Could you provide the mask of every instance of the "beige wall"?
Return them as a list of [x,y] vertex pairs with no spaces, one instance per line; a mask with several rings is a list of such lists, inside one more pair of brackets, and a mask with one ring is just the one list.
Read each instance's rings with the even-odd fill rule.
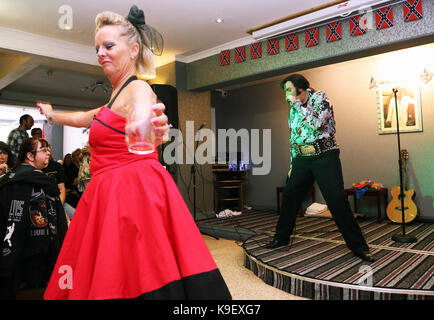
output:
[[175,62],[172,62],[157,68],[157,77],[148,81],[149,84],[167,84],[175,87],[176,86],[175,67]]

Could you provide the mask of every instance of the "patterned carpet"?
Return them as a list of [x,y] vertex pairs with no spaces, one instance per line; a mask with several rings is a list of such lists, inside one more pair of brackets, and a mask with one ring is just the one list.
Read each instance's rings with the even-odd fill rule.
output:
[[419,240],[415,243],[399,243],[392,240],[393,235],[401,232],[401,225],[385,221],[379,223],[375,220],[357,220],[376,260],[372,263],[367,263],[354,256],[346,246],[341,235],[338,231],[333,219],[308,216],[297,218],[295,234],[289,246],[272,250],[264,248],[265,244],[271,240],[278,217],[277,212],[250,211],[239,216],[227,218],[213,218],[199,221],[201,225],[205,224],[214,228],[232,228],[236,233],[245,230],[250,230],[251,234],[243,244],[245,255],[245,266],[268,284],[295,295],[313,299],[353,300],[364,299],[374,300],[405,299],[434,299],[434,224],[414,222],[406,226],[406,233],[414,236]]

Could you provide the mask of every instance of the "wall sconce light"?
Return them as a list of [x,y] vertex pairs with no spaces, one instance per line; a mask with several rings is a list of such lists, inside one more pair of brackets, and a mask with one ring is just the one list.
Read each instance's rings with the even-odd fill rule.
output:
[[136,74],[137,78],[140,80],[146,81],[154,79],[157,77],[156,74]]
[[369,89],[371,89],[377,87],[376,81],[375,81],[374,77],[371,76],[370,84]]
[[98,81],[95,82],[87,86],[81,88],[82,93],[83,92],[86,91],[91,91],[93,94],[97,87],[101,88],[107,95],[112,89],[111,86],[110,86],[104,82]]
[[424,72],[420,75],[419,79],[426,85],[427,84],[430,82],[433,76],[433,73],[427,70],[427,69],[425,66]]

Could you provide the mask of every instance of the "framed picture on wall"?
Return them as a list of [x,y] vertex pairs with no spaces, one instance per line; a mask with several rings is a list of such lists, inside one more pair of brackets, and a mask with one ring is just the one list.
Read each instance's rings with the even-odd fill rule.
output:
[[[406,81],[399,81],[395,82],[382,82],[377,85],[377,100],[378,122],[378,130],[379,134],[397,133],[396,102],[398,109],[399,132],[418,132],[422,131],[422,118],[420,98],[420,90],[418,82]],[[397,98],[395,103],[395,95],[392,89],[397,89]]]

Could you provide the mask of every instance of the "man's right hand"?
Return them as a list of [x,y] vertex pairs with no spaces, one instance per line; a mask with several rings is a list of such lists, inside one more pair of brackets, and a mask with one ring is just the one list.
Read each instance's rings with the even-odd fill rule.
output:
[[286,97],[286,101],[291,104],[294,104],[297,99],[292,95],[288,93],[287,92],[285,99]]

